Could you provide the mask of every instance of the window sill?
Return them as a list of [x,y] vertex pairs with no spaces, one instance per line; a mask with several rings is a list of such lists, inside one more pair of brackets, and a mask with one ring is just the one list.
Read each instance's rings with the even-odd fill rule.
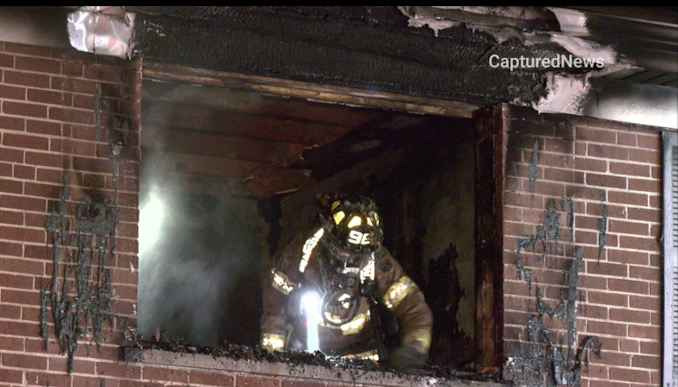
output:
[[285,361],[272,361],[257,359],[237,359],[233,357],[196,353],[176,352],[159,349],[128,347],[125,349],[125,361],[145,365],[178,367],[205,371],[243,373],[260,376],[319,382],[361,385],[398,386],[408,385],[413,386],[429,386],[433,385],[454,386],[503,386],[504,384],[493,381],[481,381],[478,374],[467,374],[468,378],[461,374],[459,378],[451,378],[418,374],[414,372],[410,373],[401,373],[390,371],[379,371],[348,367],[341,365],[332,366],[309,364]]

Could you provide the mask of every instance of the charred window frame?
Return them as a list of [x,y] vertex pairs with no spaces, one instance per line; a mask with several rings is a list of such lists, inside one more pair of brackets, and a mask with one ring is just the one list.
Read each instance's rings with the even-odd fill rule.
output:
[[[474,291],[466,288],[466,294],[475,304],[475,361],[481,368],[490,369],[499,368],[501,360],[501,274],[500,245],[488,245],[480,241],[489,239],[499,241],[501,210],[498,200],[501,190],[501,178],[502,142],[500,110],[495,109],[479,112],[476,107],[464,104],[374,93],[369,97],[365,97],[365,91],[323,87],[322,92],[315,90],[317,86],[295,82],[220,74],[205,76],[204,72],[170,66],[147,64],[144,69],[144,79],[163,82],[176,82],[209,86],[224,87],[258,93],[264,95],[287,98],[298,98],[310,101],[319,101],[348,106],[364,107],[443,117],[456,117],[468,121],[475,154],[472,162],[475,175],[474,189],[476,213],[473,222],[475,230],[484,230],[482,235],[476,231],[475,241],[468,241],[475,245],[475,280]],[[263,237],[268,239],[270,252],[275,250],[275,243],[280,240],[280,225],[275,223],[280,204],[274,201],[257,201],[258,216],[265,218],[269,228]],[[142,121],[142,146],[144,130],[150,130]],[[155,331],[155,337],[157,341],[162,332]],[[139,315],[144,313],[140,304]],[[208,194],[204,199],[210,201]],[[491,201],[482,201],[488,197]]]

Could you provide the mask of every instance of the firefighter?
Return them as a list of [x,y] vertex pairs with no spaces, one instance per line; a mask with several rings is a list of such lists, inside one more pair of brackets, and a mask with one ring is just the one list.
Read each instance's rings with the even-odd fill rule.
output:
[[427,359],[431,340],[432,314],[420,289],[383,245],[382,221],[374,200],[359,194],[324,194],[318,196],[321,227],[313,230],[307,235],[299,235],[279,253],[270,272],[270,286],[264,285],[264,307],[261,325],[261,346],[269,350],[319,350],[326,355],[375,360],[398,371],[422,367]]

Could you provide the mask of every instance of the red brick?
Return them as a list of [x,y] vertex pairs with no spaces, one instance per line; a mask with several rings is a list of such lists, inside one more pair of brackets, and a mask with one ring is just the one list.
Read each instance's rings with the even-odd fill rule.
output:
[[26,98],[26,88],[3,85],[0,85],[0,98],[4,99],[8,99],[25,100]]
[[6,271],[14,273],[19,273],[35,275],[43,275],[45,270],[44,262],[35,261],[24,259],[20,259],[0,257],[0,271]]
[[48,73],[61,74],[61,61],[30,57],[17,56],[15,60],[15,67],[16,69],[32,71],[37,72],[44,72]]
[[610,219],[609,222],[608,231],[614,233],[634,234],[636,235],[645,236],[649,235],[649,226],[647,223],[631,222]]
[[597,274],[609,276],[624,277],[628,277],[628,266],[624,264],[609,263],[603,262],[598,262],[586,261],[586,273],[591,274]]
[[660,180],[641,179],[629,178],[628,181],[628,190],[635,191],[641,191],[655,193],[660,193],[662,189],[662,185]]
[[644,281],[637,281],[629,279],[622,279],[608,278],[608,285],[610,290],[615,291],[645,295],[649,294],[649,284]]
[[642,370],[622,368],[615,368],[613,367],[609,369],[609,376],[611,380],[630,381],[636,383],[649,383],[650,379],[649,372]]
[[28,355],[13,353],[3,353],[2,358],[2,364],[5,366],[28,369],[41,369],[45,370],[47,367],[47,357],[41,357]]
[[68,122],[81,124],[94,125],[95,121],[94,112],[92,111],[69,109],[58,107],[49,107],[48,117],[53,120],[61,120],[65,122]]
[[124,269],[111,269],[111,275],[110,279],[112,284],[138,284],[138,277],[137,272],[133,273],[130,272],[129,268]]
[[23,44],[5,43],[5,50],[8,52],[23,54],[34,56],[39,56],[50,57],[54,53],[54,49],[50,48],[43,47]]
[[43,137],[26,135],[20,134],[16,134],[6,133],[3,137],[3,145],[14,147],[35,149],[42,150],[48,150],[49,146],[49,140]]
[[5,129],[19,131],[25,131],[25,122],[26,120],[22,117],[12,117],[0,115],[0,129]]
[[0,162],[0,176],[12,176],[12,164],[8,163]]
[[[24,347],[23,338],[13,337],[8,337],[0,336],[0,348],[6,351],[23,351]],[[0,380],[3,380],[0,376]],[[2,370],[0,374],[1,375]]]
[[615,262],[632,264],[639,265],[649,265],[649,257],[648,253],[642,252],[632,251],[613,249],[606,249],[608,256],[608,261]]
[[648,206],[648,195],[646,194],[633,193],[617,191],[609,191],[607,200],[611,203],[624,204],[628,204],[642,206]]
[[51,254],[51,246],[47,246],[43,244],[44,245],[25,245],[24,250],[24,257],[29,258],[39,259],[50,260],[52,259]]
[[233,386],[234,382],[234,376],[216,372],[207,372],[192,370],[190,373],[190,384],[200,384],[220,386]]
[[44,214],[27,213],[26,212],[25,217],[24,225],[28,227],[36,227],[45,228],[45,225],[46,215]]
[[629,160],[629,149],[624,147],[604,145],[595,144],[589,143],[587,146],[587,155],[592,157],[596,157],[608,159],[625,160]]
[[662,344],[659,342],[649,342],[642,341],[640,344],[641,353],[651,355],[660,355],[662,352]]
[[55,183],[61,184],[63,181],[63,175],[61,170],[37,168],[36,171],[36,179],[39,181]]
[[68,61],[66,61],[62,63],[62,71],[64,75],[70,75],[72,76],[81,77],[83,73],[83,69],[84,67],[81,63],[77,63]]
[[627,309],[622,309],[610,308],[609,312],[610,314],[610,319],[616,321],[620,321],[637,323],[641,324],[650,323],[650,314],[646,311],[631,310]]
[[29,101],[47,104],[55,104],[69,106],[72,104],[73,96],[72,94],[68,93],[54,91],[33,89],[28,89],[27,96]]
[[662,150],[662,142],[660,132],[658,132],[652,135],[648,135],[638,134],[637,137],[638,143],[638,147],[643,148],[654,150]]
[[0,318],[11,319],[20,319],[21,317],[21,307],[19,306],[13,305],[3,304],[1,305],[0,306]]
[[[144,382],[138,381],[121,380],[120,382],[119,380],[119,387],[161,387],[165,386],[165,384],[160,382],[156,383],[157,382],[142,381]],[[172,384],[168,384],[168,386],[174,385]],[[108,386],[108,384],[105,385]]]
[[543,142],[543,151],[548,152],[571,154],[573,153],[573,149],[574,142],[570,140],[566,140],[555,138],[545,138]]
[[4,83],[34,87],[43,88],[48,88],[50,85],[50,76],[41,74],[37,74],[21,72],[9,71],[4,71]]
[[587,293],[587,302],[593,304],[598,304],[618,306],[628,306],[628,295],[616,293],[608,292],[609,291],[601,292],[589,290]]
[[77,170],[83,171],[98,172],[110,172],[111,168],[110,160],[105,159],[101,159],[81,157],[73,157],[73,168]]
[[46,373],[26,372],[26,378],[29,384],[33,385],[48,386],[69,386],[71,381],[71,377],[65,373]]
[[50,87],[57,90],[94,95],[96,91],[96,81],[80,79],[76,79],[69,77],[66,78],[62,77],[52,77],[52,81]]
[[582,127],[576,127],[576,139],[581,141],[598,142],[613,144],[615,144],[617,139],[616,131],[606,130],[602,130],[590,128]]
[[48,153],[42,153],[27,151],[25,158],[25,163],[31,165],[48,166],[46,167],[60,168],[64,165],[64,156],[58,154]]
[[73,107],[86,109],[90,109],[93,106],[95,106],[95,97],[90,95],[84,95],[78,94],[73,96]]
[[[0,208],[0,224],[8,224],[23,225],[24,219],[24,215],[22,212],[14,211],[7,211]],[[2,254],[3,249],[0,247],[0,254]],[[0,186],[1,188],[2,182],[0,179]]]
[[592,276],[584,275],[580,273],[579,276],[579,287],[582,289],[597,289],[602,290],[607,289],[607,279],[599,276]]
[[16,164],[15,164],[13,168],[13,175],[15,178],[22,179],[34,180],[35,178],[35,167]]
[[0,67],[4,67],[13,68],[14,64],[14,56],[0,53]]
[[280,385],[279,381],[276,379],[266,377],[237,375],[236,387],[279,387]]
[[1,295],[0,301],[9,303],[29,305],[39,305],[39,291],[30,291],[7,289],[3,289]]
[[176,369],[172,368],[165,368],[145,366],[143,369],[143,379],[150,380],[159,380],[177,382],[184,383],[188,383],[188,377],[189,373],[185,370]]
[[652,209],[630,207],[628,210],[628,219],[647,221],[655,223],[660,223],[661,219],[661,210],[657,209]]
[[659,243],[656,239],[652,238],[645,238],[626,236],[621,235],[620,238],[620,247],[623,248],[652,251],[660,251],[661,247]]
[[46,243],[46,231],[24,228],[0,226],[0,234],[5,238],[17,241],[40,243]]
[[583,183],[583,181],[577,181],[578,177],[584,175],[575,171],[567,169],[551,168],[544,168],[544,179],[554,181],[574,183]]
[[22,289],[33,289],[33,277],[29,276],[14,274],[0,273],[0,286],[7,288]]
[[661,328],[658,326],[636,325],[628,325],[628,336],[631,337],[648,339],[655,340],[660,340],[661,336]]
[[637,144],[637,138],[636,134],[632,133],[618,132],[617,135],[617,144],[622,145],[635,147]]
[[17,181],[10,179],[0,179],[0,193],[21,194],[23,193],[23,182]]
[[661,152],[657,151],[653,151],[641,149],[635,149],[631,148],[633,149],[629,149],[629,160],[657,165],[661,165]]
[[2,104],[2,108],[5,113],[9,114],[41,118],[47,117],[47,106],[29,103],[18,102],[4,101]]
[[138,252],[138,240],[134,239],[135,240],[129,239],[118,239],[120,240],[116,240],[116,250],[120,252],[125,252],[134,253]]
[[[636,386],[632,386],[628,383],[618,382],[613,382],[609,380],[603,380],[605,381],[597,380],[590,380],[589,382],[589,386],[587,387],[634,387]],[[586,376],[582,376],[582,380],[586,378]]]
[[613,188],[626,189],[626,184],[627,182],[625,177],[609,175],[605,174],[597,174],[588,172],[590,173],[586,173],[586,184],[590,186],[598,186],[606,188]]
[[574,168],[577,170],[593,171],[602,172],[607,172],[608,168],[608,161],[604,160],[581,157],[576,157],[574,161]]
[[26,119],[26,131],[28,132],[40,134],[53,135],[58,136],[62,135],[63,128],[61,123]]
[[23,383],[23,370],[13,370],[0,368],[0,380],[7,383],[19,383],[19,384]]
[[631,266],[630,269],[629,277],[634,278],[648,280],[650,281],[661,282],[663,273],[659,266],[651,267],[645,267]]
[[[634,353],[638,353],[639,351],[639,341],[637,340],[631,340],[624,339],[620,340],[619,350],[623,352]],[[608,346],[608,349],[610,349],[614,350],[614,348],[609,348]]]
[[642,309],[652,311],[657,311],[661,310],[662,305],[661,300],[657,297],[652,297],[636,296],[632,295],[629,300],[629,304],[631,308]]
[[132,379],[140,379],[141,373],[141,368],[137,365],[133,365],[125,363],[112,363],[98,362],[96,366],[97,370],[97,374],[102,375],[118,377]]
[[650,177],[650,166],[641,164],[633,163],[629,163],[617,162],[611,161],[609,166],[610,168],[610,172],[614,174],[627,175],[639,176],[646,177]]
[[295,380],[283,380],[282,383],[282,387],[324,387],[325,385],[324,383],[318,382],[303,381]]

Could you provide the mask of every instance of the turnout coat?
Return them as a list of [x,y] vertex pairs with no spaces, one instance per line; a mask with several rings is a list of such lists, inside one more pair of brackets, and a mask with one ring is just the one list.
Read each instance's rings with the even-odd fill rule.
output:
[[[275,267],[271,269],[268,284],[264,285],[264,305],[261,323],[261,347],[271,350],[306,349],[305,344],[308,319],[298,318],[296,301],[300,293],[308,289],[322,289],[321,264],[320,259],[328,259],[322,255],[329,253],[323,240],[325,230],[321,228],[308,235],[299,235],[281,251],[275,260]],[[369,259],[365,259],[359,269],[361,279],[373,279],[376,287],[373,293],[374,299],[393,313],[397,321],[400,347],[410,347],[427,356],[431,341],[432,315],[421,290],[383,245]],[[352,319],[340,325],[328,324],[321,317],[317,328],[320,350],[327,355],[363,358],[378,360],[372,324],[374,319],[370,311],[370,299],[360,296],[360,306]]]

